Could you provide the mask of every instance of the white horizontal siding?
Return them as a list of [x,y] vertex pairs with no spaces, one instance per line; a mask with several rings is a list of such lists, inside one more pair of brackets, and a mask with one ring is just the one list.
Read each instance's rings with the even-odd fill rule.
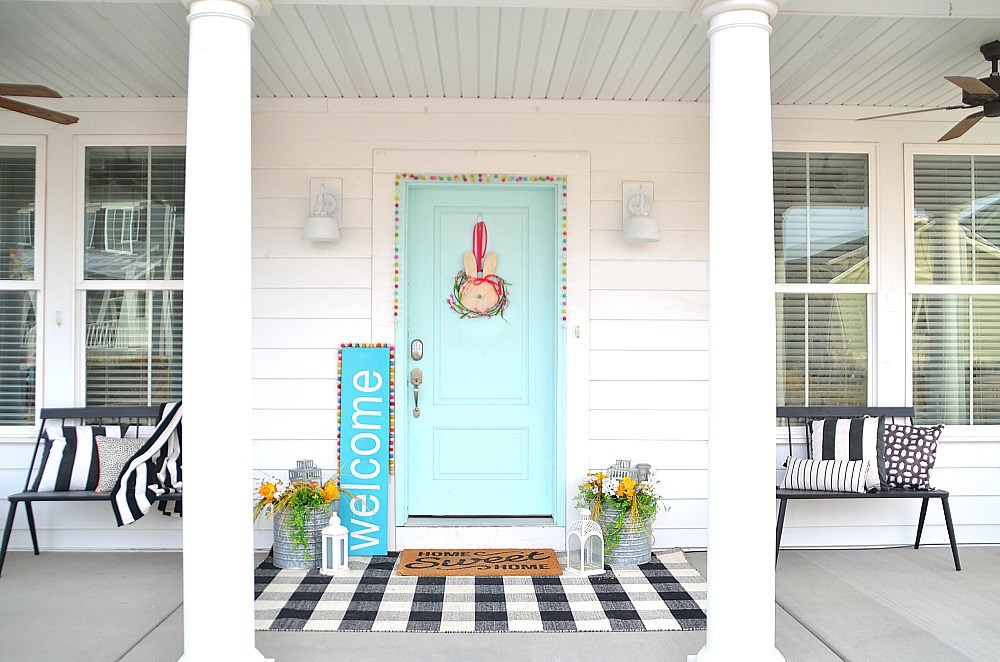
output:
[[[669,512],[661,514],[655,526],[658,545],[706,545],[708,362],[708,122],[706,105],[454,102],[345,102],[317,100],[256,102],[253,131],[253,350],[255,466],[279,476],[297,459],[311,457],[324,467],[335,466],[337,348],[344,342],[371,342],[372,317],[373,153],[380,149],[486,150],[587,152],[590,156],[591,275],[590,320],[585,335],[590,345],[590,436],[570,443],[585,445],[590,466],[602,468],[618,457],[648,462],[658,469]],[[36,122],[9,115],[10,132],[30,134],[48,130],[50,158],[49,196],[50,230],[71,235],[72,206],[74,135],[181,134],[185,123],[181,106],[157,100],[120,102],[88,100],[79,111],[80,125],[42,130]],[[789,545],[897,544],[911,541],[915,522],[914,502],[796,503],[790,506],[784,542]],[[995,465],[1000,449],[995,442],[944,441],[934,481],[953,492],[953,507],[960,542],[1000,541],[1000,490]],[[905,143],[932,143],[951,123],[948,117],[856,125],[842,109],[776,108],[774,126],[776,140],[837,141],[846,147],[873,142],[889,164]],[[117,530],[104,503],[39,508],[43,545],[81,548],[178,546],[177,520],[146,518],[135,527]],[[301,225],[310,208],[309,180],[313,178],[342,178],[343,240],[331,246],[302,240]],[[620,241],[622,181],[653,181],[661,243],[628,246]],[[0,441],[0,489],[19,491],[32,446]],[[904,218],[901,166],[884,192],[883,222]],[[944,541],[940,515],[931,505],[926,541]],[[1000,142],[1000,125],[984,122],[974,130],[976,140]],[[498,86],[514,86],[514,71],[490,71],[487,63],[479,63]],[[786,450],[779,437],[774,446],[777,481]],[[22,548],[27,544],[22,515],[12,544]],[[258,544],[267,542],[267,522],[258,524]],[[902,376],[882,377],[899,384]]]
[[708,383],[704,381],[656,381],[638,382],[627,380],[592,381],[590,387],[592,409],[610,410],[620,412],[624,410],[678,410],[695,411],[708,409]]
[[253,317],[259,320],[266,319],[291,320],[314,319],[329,319],[330,311],[337,311],[337,315],[344,319],[371,319],[371,289],[341,289],[255,288],[253,294]]

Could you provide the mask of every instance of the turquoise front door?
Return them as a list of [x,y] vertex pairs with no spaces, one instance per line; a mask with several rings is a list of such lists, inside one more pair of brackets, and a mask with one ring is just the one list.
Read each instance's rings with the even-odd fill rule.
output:
[[[399,389],[406,389],[405,406],[399,414],[405,421],[406,513],[411,516],[553,516],[555,505],[557,431],[559,320],[557,240],[558,194],[555,186],[427,183],[411,182],[406,188],[402,262],[405,270],[403,298],[405,335],[398,352],[405,367],[398,379]],[[467,252],[472,251],[474,228],[480,215],[486,226],[486,252],[496,254],[495,273],[508,282],[509,303],[502,318],[462,318],[448,303]],[[414,367],[423,373],[418,396],[419,416],[414,416],[415,401],[411,377]],[[410,355],[413,340],[422,341],[423,357],[417,361]],[[491,297],[492,287],[468,295]]]

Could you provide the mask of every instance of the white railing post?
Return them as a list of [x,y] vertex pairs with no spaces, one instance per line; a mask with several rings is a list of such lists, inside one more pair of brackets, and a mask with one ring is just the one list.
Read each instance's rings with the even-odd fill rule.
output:
[[706,645],[692,660],[712,662],[783,660],[774,645],[774,555],[775,507],[774,483],[775,359],[775,317],[771,117],[769,51],[770,20],[778,9],[772,0],[705,0],[702,16],[709,21],[710,60],[710,168],[709,335],[710,365],[708,561],[708,628]]

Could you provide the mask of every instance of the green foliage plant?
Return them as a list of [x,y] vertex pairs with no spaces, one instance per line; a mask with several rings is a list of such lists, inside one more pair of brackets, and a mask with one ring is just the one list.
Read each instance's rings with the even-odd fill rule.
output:
[[307,561],[312,558],[310,538],[306,528],[307,519],[318,511],[328,514],[332,512],[332,502],[340,497],[341,492],[334,477],[321,484],[317,481],[303,482],[292,482],[283,489],[281,480],[264,480],[257,493],[261,496],[254,504],[253,515],[255,521],[262,512],[269,516],[279,518],[279,525],[288,526],[293,547],[297,547],[303,550],[303,558]]
[[620,542],[621,534],[627,524],[633,529],[640,529],[651,536],[653,523],[661,507],[666,513],[670,508],[661,505],[654,475],[645,481],[637,482],[629,477],[618,479],[607,476],[602,472],[588,474],[580,485],[576,500],[578,507],[589,508],[592,520],[598,521],[603,512],[614,513],[614,519],[609,523],[602,523],[606,553],[610,554]]

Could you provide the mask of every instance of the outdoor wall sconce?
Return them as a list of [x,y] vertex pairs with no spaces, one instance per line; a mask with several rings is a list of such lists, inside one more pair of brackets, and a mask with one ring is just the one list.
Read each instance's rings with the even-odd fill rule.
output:
[[631,243],[648,243],[660,241],[656,219],[651,216],[653,196],[653,182],[623,182],[623,226],[622,237],[623,241]]
[[338,514],[334,513],[330,518],[330,524],[322,530],[321,559],[320,574],[327,576],[341,575],[349,571],[348,556],[348,529],[341,524]]
[[340,204],[342,180],[315,180],[311,181],[311,199],[315,201],[312,213],[306,220],[303,230],[303,238],[310,241],[321,242],[337,242],[341,239]]

